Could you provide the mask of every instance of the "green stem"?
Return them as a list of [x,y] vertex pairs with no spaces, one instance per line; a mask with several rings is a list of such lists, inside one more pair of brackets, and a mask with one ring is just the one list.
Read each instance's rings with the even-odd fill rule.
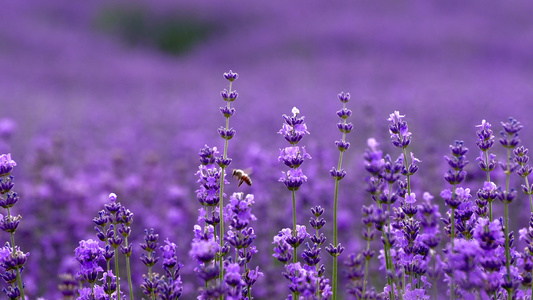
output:
[[[389,255],[389,246],[388,239],[386,235],[386,232],[382,230],[382,236],[385,241],[384,250],[386,265],[386,267],[387,271],[390,269]],[[390,288],[389,295],[390,299],[395,299],[394,287],[393,283],[393,279],[389,276],[388,272],[387,273],[387,282],[391,289]]]
[[[126,268],[128,281],[128,285],[130,297],[130,300],[134,300],[133,295],[132,280],[131,275],[130,264],[130,260],[129,255],[126,255]],[[127,249],[128,245],[128,240],[126,236],[125,238],[125,246]]]
[[532,194],[530,192],[531,187],[530,187],[528,182],[528,178],[529,177],[525,176],[525,181],[528,192],[530,205],[530,209],[532,214],[533,214],[533,201]]
[[[369,259],[368,260],[365,256],[365,267],[364,276],[362,294],[363,299],[365,294],[366,293],[366,289],[368,273]],[[367,240],[367,245],[366,250],[368,251],[370,247],[370,240]],[[369,237],[371,232],[371,227],[367,227],[367,232]]]
[[[148,274],[150,282],[152,282],[153,278],[152,271],[152,266],[149,266]],[[153,290],[150,293],[151,299],[154,300],[155,300],[155,294]],[[150,252],[149,253],[149,258],[152,258],[152,254],[154,253]]]
[[407,194],[410,195],[411,193],[410,181],[410,177],[408,165],[407,158],[407,153],[406,148],[403,148],[404,164],[407,172],[406,176],[407,184]]
[[[335,178],[334,204],[333,217],[333,239],[334,237],[333,246],[337,248],[338,242],[337,214],[338,206],[338,194],[339,184],[340,178]],[[338,264],[338,254],[333,257],[332,292],[332,300],[337,300],[337,288],[338,284],[337,280]],[[342,163],[343,155],[344,151],[341,150],[339,156],[338,164],[337,166],[337,170],[340,171],[342,167]],[[345,142],[346,132],[343,132],[342,141]],[[344,124],[346,124],[346,119],[343,120]],[[345,102],[342,106],[345,107]]]
[[[244,266],[245,270],[244,274],[249,274],[249,270],[247,266],[246,257],[246,248],[243,248],[243,256],[245,257],[245,261]],[[247,292],[248,299],[252,300],[251,293],[251,286],[249,286]]]
[[[292,197],[293,217],[293,236],[295,236],[296,238],[297,233],[296,228],[297,224],[296,211],[296,203],[295,192],[296,191],[292,190]],[[297,262],[297,247],[293,247],[293,263],[296,264]],[[292,295],[293,295],[293,299],[299,299],[299,294],[296,294],[296,292],[293,292]]]
[[[337,219],[337,213],[338,195],[339,179],[336,179],[335,182],[334,204],[333,219],[333,227],[334,231],[333,234],[333,247],[337,247],[338,240]],[[333,258],[332,291],[332,300],[336,300],[337,295],[336,290],[337,292],[337,269],[338,259],[337,255],[334,255]],[[342,159],[342,151],[341,153],[340,160]]]

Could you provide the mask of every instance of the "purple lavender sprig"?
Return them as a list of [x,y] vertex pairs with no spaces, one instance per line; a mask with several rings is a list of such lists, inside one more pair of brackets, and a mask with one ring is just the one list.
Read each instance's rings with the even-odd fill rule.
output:
[[111,270],[110,266],[110,262],[114,257],[115,253],[113,249],[110,244],[110,240],[114,235],[114,226],[110,224],[111,220],[111,214],[106,210],[100,210],[97,217],[93,218],[93,221],[95,224],[94,230],[97,232],[96,234],[99,239],[105,243],[105,248],[104,257],[106,261],[106,271]]
[[[304,260],[307,265],[316,268],[317,280],[317,288],[316,293],[317,297],[323,292],[319,288],[327,285],[328,280],[324,278],[325,268],[324,264],[320,264],[320,260],[321,246],[325,243],[326,239],[323,233],[320,233],[320,229],[325,225],[326,221],[322,217],[324,210],[321,206],[317,206],[310,209],[313,215],[309,222],[311,227],[315,229],[315,233],[310,238],[313,245],[311,246],[306,242],[306,248],[303,253],[302,256]],[[324,284],[319,284],[322,282]]]
[[528,149],[522,146],[520,146],[513,150],[515,156],[514,160],[519,166],[516,172],[519,176],[523,177],[525,181],[525,185],[522,185],[522,190],[529,198],[531,214],[533,214],[533,185],[529,184],[528,176],[533,172],[533,168],[530,167],[528,163],[529,159],[528,153]]
[[485,280],[481,286],[489,296],[496,293],[502,283],[502,277],[498,271],[499,271],[502,265],[503,248],[505,244],[505,239],[500,220],[495,220],[491,222],[486,218],[479,218],[476,226],[473,232],[473,238],[478,241],[480,248],[480,254],[478,258],[478,262],[485,274]]
[[285,267],[288,272],[283,274],[286,278],[290,280],[289,289],[291,290],[292,294],[290,299],[298,299],[300,295],[300,290],[293,288],[294,280],[298,280],[295,273],[294,276],[286,274],[291,274],[289,270],[296,270],[301,268],[300,263],[289,263],[295,254],[296,253],[295,249],[304,242],[309,235],[306,231],[305,226],[297,225],[294,232],[289,228],[282,229],[273,239],[273,244],[275,244],[273,256],[285,265]]
[[133,214],[128,208],[127,210],[123,205],[117,214],[116,213],[118,232],[119,234],[123,236],[124,242],[120,249],[121,253],[125,256],[126,260],[126,271],[129,289],[130,299],[133,300],[133,292],[131,270],[130,261],[130,257],[133,251],[132,244],[128,244],[128,238],[131,233],[131,225],[133,221]]
[[[504,203],[505,237],[505,251],[506,261],[507,281],[512,282],[511,273],[511,259],[508,222],[509,218],[508,213],[508,206],[514,198],[516,198],[517,193],[514,189],[510,189],[510,177],[512,172],[516,171],[519,165],[515,162],[511,160],[511,154],[520,142],[518,135],[518,132],[522,129],[522,125],[515,118],[509,118],[509,122],[501,122],[503,129],[501,132],[502,137],[499,141],[502,146],[506,149],[506,163],[500,164],[506,175],[506,180],[505,191],[499,194],[500,200]],[[508,287],[507,291],[508,295],[508,299],[511,299],[512,293],[512,289]]]
[[[486,172],[486,181],[491,182],[490,176],[490,172],[493,171],[496,165],[495,159],[495,155],[489,152],[494,143],[494,137],[493,132],[491,129],[491,124],[485,121],[487,120],[482,120],[481,124],[475,126],[480,128],[476,133],[478,137],[478,141],[476,143],[480,150],[480,156],[476,160],[479,166],[482,170]],[[492,199],[488,199],[489,214],[489,218],[492,222],[493,219],[492,212]]]
[[[363,217],[361,220],[365,228],[362,230],[363,239],[366,240],[366,249],[361,253],[357,254],[350,254],[349,258],[344,263],[348,268],[347,272],[345,277],[349,280],[347,287],[347,291],[359,299],[364,299],[371,298],[374,290],[367,290],[368,272],[369,261],[374,257],[375,253],[370,247],[370,243],[374,238],[375,234],[372,227],[375,208],[373,204],[369,206],[363,206],[362,211]],[[363,258],[365,262],[363,272],[363,266],[362,262]]]
[[[226,282],[232,287],[228,292],[228,297],[236,297],[240,296],[239,291],[242,292],[242,295],[252,300],[251,291],[252,286],[263,273],[259,272],[258,267],[254,270],[249,269],[248,265],[257,250],[252,244],[256,237],[253,227],[250,226],[251,221],[256,221],[255,215],[251,213],[252,207],[254,203],[254,197],[252,194],[244,195],[244,193],[234,193],[230,198],[230,202],[227,206],[227,210],[230,214],[230,220],[229,230],[225,240],[235,249],[235,260],[236,264],[229,264],[232,274],[226,274]],[[237,272],[241,278],[241,282],[230,279],[232,284],[228,283],[228,277],[236,276]],[[240,267],[244,267],[244,272],[240,276]]]
[[[302,266],[299,262],[286,265],[284,274],[282,275],[290,281],[289,288],[290,291],[299,298],[307,300],[322,299],[327,299],[332,293],[331,289],[325,280],[320,280],[312,266],[304,265]],[[321,291],[319,295],[315,295],[317,290]],[[289,296],[289,299],[294,299]]]
[[[10,239],[11,243],[5,245],[10,245],[9,257],[4,256],[1,262],[6,272],[15,272],[16,281],[10,282],[11,286],[4,290],[10,299],[25,299],[24,290],[24,285],[22,281],[21,274],[29,253],[24,253],[16,246],[14,236],[20,222],[21,215],[14,216],[11,212],[11,208],[20,201],[17,193],[12,191],[14,184],[13,177],[11,173],[16,165],[15,161],[11,159],[11,154],[2,154],[0,157],[0,206],[7,210],[7,216],[0,215],[0,229],[10,234]],[[8,253],[4,251],[4,254]]]
[[346,134],[350,133],[353,128],[353,124],[348,122],[347,119],[352,114],[351,110],[346,108],[346,104],[350,99],[350,94],[342,92],[336,97],[342,102],[343,106],[341,110],[337,111],[337,115],[341,118],[342,121],[337,123],[337,127],[342,134],[342,138],[334,142],[340,152],[337,168],[333,167],[330,171],[331,176],[334,178],[335,182],[333,215],[333,243],[326,249],[331,256],[333,256],[332,285],[332,298],[333,300],[337,299],[337,272],[338,257],[344,250],[340,243],[338,243],[337,222],[338,196],[339,184],[340,180],[344,178],[347,172],[342,167],[342,160],[344,152],[349,149],[350,143],[346,141]]
[[174,300],[178,299],[181,295],[183,291],[182,282],[181,277],[179,272],[182,268],[183,264],[178,261],[177,256],[177,245],[171,241],[167,238],[165,241],[165,245],[159,247],[162,254],[163,260],[163,268],[165,271],[165,276],[163,276],[159,279],[158,290],[157,288],[159,298],[165,300]]
[[[225,118],[225,127],[219,127],[218,132],[224,140],[224,149],[222,157],[217,158],[217,163],[221,169],[219,185],[219,208],[220,230],[219,228],[220,236],[220,249],[224,249],[224,220],[223,211],[224,205],[223,200],[225,195],[224,192],[224,185],[226,184],[225,177],[225,170],[230,164],[232,160],[228,156],[228,141],[234,137],[236,133],[234,129],[229,127],[229,118],[234,115],[235,109],[231,107],[231,103],[237,99],[238,93],[231,88],[234,80],[238,79],[239,75],[231,71],[223,74],[224,78],[229,81],[229,90],[224,89],[221,93],[222,99],[226,102],[226,106],[219,109]],[[223,255],[222,254],[218,257],[220,270],[223,270]],[[219,279],[221,283],[223,279],[223,272],[220,272]]]
[[214,234],[215,228],[211,225],[206,225],[204,229],[198,225],[194,225],[194,232],[195,236],[192,242],[189,254],[191,257],[197,261],[198,265],[195,269],[201,279],[205,282],[204,287],[200,289],[199,299],[213,299],[223,297],[227,292],[226,287],[222,282],[224,281],[217,281],[222,270],[216,262],[215,259],[216,255],[221,251],[220,246],[216,239]]
[[149,232],[146,228],[145,230],[144,243],[139,246],[148,253],[141,255],[141,260],[144,265],[148,267],[148,275],[143,275],[143,283],[141,286],[143,293],[150,297],[153,300],[155,300],[156,294],[158,289],[159,279],[159,275],[154,274],[152,271],[152,267],[157,263],[159,259],[156,255],[155,251],[157,250],[159,245],[158,241],[159,235],[154,233],[153,227]]
[[[99,277],[99,273],[104,271],[102,267],[98,264],[104,259],[103,257],[104,249],[99,246],[98,242],[91,239],[88,240],[83,240],[79,242],[79,246],[75,250],[75,258],[80,264],[80,268],[77,274],[77,277],[86,282],[90,284],[90,295],[86,296],[92,296],[97,299],[97,292],[95,288],[103,290],[101,286],[95,285]],[[80,294],[87,294],[88,290],[84,292],[80,292]]]
[[463,199],[462,196],[463,195],[462,190],[458,195],[457,190],[457,186],[465,180],[467,172],[463,169],[468,163],[465,156],[468,151],[468,148],[464,147],[464,141],[455,141],[454,145],[450,145],[450,149],[453,157],[444,156],[450,168],[444,175],[444,179],[450,184],[452,185],[452,190],[446,189],[441,194],[445,201],[445,204],[450,207],[451,211],[447,214],[452,218],[449,224],[451,232],[451,246],[452,252],[454,247],[455,231],[456,227],[455,214],[456,209],[458,209],[459,205],[470,198],[469,189],[466,189],[468,197],[468,199]]
[[441,215],[439,212],[439,206],[432,203],[433,196],[426,191],[423,195],[424,202],[418,206],[419,213],[417,217],[423,229],[423,231],[420,237],[420,241],[429,248],[431,264],[428,264],[427,273],[428,278],[432,280],[433,290],[433,298],[437,300],[437,282],[441,275],[441,268],[440,257],[437,253],[436,248],[440,245],[441,237],[439,227],[439,220],[441,219]]
[[[307,179],[300,167],[305,159],[311,159],[311,156],[306,152],[305,147],[296,146],[308,132],[303,116],[299,116],[300,112],[295,106],[292,110],[292,116],[282,115],[285,121],[278,133],[283,135],[285,140],[289,142],[292,146],[280,149],[280,156],[278,157],[278,161],[283,163],[292,169],[282,173],[285,174],[278,180],[281,182],[291,191],[292,195],[293,219],[293,234],[296,238],[297,231],[296,208],[296,200],[295,193],[303,184]],[[294,245],[293,250],[293,263],[297,263],[297,249],[299,243]]]
[[109,198],[110,202],[104,205],[105,208],[109,214],[109,220],[110,224],[109,231],[110,232],[109,243],[114,249],[116,285],[117,285],[117,294],[120,294],[120,285],[118,253],[117,249],[120,247],[120,252],[126,256],[126,274],[128,283],[130,298],[133,300],[133,293],[129,258],[132,253],[132,245],[128,245],[127,239],[131,232],[131,228],[130,226],[133,221],[133,213],[127,209],[117,201],[117,195],[114,193],[110,193]]
[[407,146],[411,143],[411,137],[412,133],[408,131],[407,123],[403,119],[405,115],[400,115],[399,111],[394,111],[387,120],[391,122],[389,125],[389,131],[392,144],[397,147],[402,149],[403,159],[404,165],[404,169],[402,169],[402,174],[406,176],[407,182],[407,195],[411,194],[410,176],[411,176],[418,170],[418,166],[414,165],[415,161],[412,159],[410,166],[409,164],[406,151]]
[[[390,121],[389,127],[389,131],[392,144],[397,147],[402,149],[402,155],[400,159],[403,165],[400,171],[402,175],[406,176],[406,182],[399,181],[399,190],[397,194],[405,200],[401,202],[402,211],[408,216],[408,222],[411,222],[412,217],[416,212],[414,193],[411,192],[411,176],[415,174],[419,169],[415,162],[420,162],[412,153],[408,156],[406,147],[410,144],[412,132],[409,132],[407,123],[403,119],[405,115],[400,115],[399,111],[394,111],[387,120]],[[394,265],[392,262],[392,258],[390,256],[391,261],[389,261],[387,270],[392,270],[394,275]],[[402,292],[398,292],[400,299],[402,299]],[[405,223],[400,222],[399,224],[401,228]],[[409,163],[408,157],[412,158]],[[391,293],[394,297],[394,293],[392,290]],[[402,286],[403,290],[406,286]],[[403,279],[399,279],[403,282]]]
[[[465,156],[468,151],[468,148],[464,147],[464,141],[455,141],[454,145],[450,145],[450,149],[452,154],[451,158],[447,156],[444,157],[450,168],[444,175],[444,179],[450,184],[452,185],[452,190],[446,189],[441,192],[441,197],[445,200],[445,204],[451,208],[447,213],[450,220],[447,219],[443,220],[449,231],[450,237],[450,248],[453,253],[454,249],[454,246],[456,234],[456,210],[460,207],[469,211],[470,205],[461,205],[464,203],[470,203],[470,189],[457,188],[457,186],[465,180],[467,172],[463,169],[468,163]],[[453,300],[455,294],[455,280],[453,271],[452,270],[450,284],[450,295]],[[482,212],[483,210],[482,206],[478,207]],[[484,204],[481,201],[480,204]]]

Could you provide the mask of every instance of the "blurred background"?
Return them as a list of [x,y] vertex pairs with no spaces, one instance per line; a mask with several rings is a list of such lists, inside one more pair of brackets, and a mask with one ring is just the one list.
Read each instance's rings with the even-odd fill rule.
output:
[[[342,106],[335,96],[342,91],[351,93],[350,107],[355,128],[347,137],[352,146],[345,156],[344,165],[349,175],[341,182],[340,222],[346,254],[361,249],[360,205],[372,202],[364,192],[364,171],[362,158],[368,137],[375,137],[394,159],[400,153],[390,145],[387,118],[395,109],[405,114],[414,138],[410,149],[422,162],[414,183],[417,194],[427,190],[436,196],[445,185],[442,175],[447,170],[443,156],[449,154],[449,145],[459,138],[470,148],[469,183],[474,191],[479,188],[475,127],[485,118],[498,134],[501,122],[515,116],[524,126],[521,135],[524,146],[533,147],[533,83],[533,5],[532,1],[500,2],[472,1],[412,1],[403,3],[376,1],[167,1],[30,1],[6,2],[0,14],[0,151],[11,154],[18,165],[14,174],[21,201],[14,211],[24,216],[16,238],[31,255],[24,276],[30,298],[58,299],[56,273],[77,271],[72,255],[80,239],[94,238],[92,220],[113,191],[134,214],[134,243],[141,242],[144,228],[154,227],[163,240],[168,237],[179,245],[184,265],[185,299],[193,299],[198,284],[188,252],[199,205],[195,198],[198,150],[206,144],[223,148],[216,131],[225,121],[218,108],[224,104],[218,93],[229,85],[221,75],[231,69],[241,76],[232,86],[240,93],[230,124],[238,133],[230,142],[229,156],[233,158],[232,168],[254,167],[253,186],[238,189],[233,181],[227,189],[228,193],[238,190],[255,194],[259,253],[254,260],[267,275],[257,285],[257,299],[279,299],[287,295],[286,283],[276,280],[283,268],[271,258],[273,234],[290,225],[290,194],[277,180],[285,167],[277,162],[279,148],[288,146],[277,132],[293,106],[299,107],[311,133],[302,141],[313,158],[302,166],[310,181],[301,188],[298,211],[300,223],[307,224],[310,206],[320,204],[327,208],[326,221],[331,222],[333,183],[328,172],[339,157],[333,142],[339,138],[336,111]],[[137,286],[144,269],[136,262]],[[503,147],[496,147],[497,158],[504,157]],[[517,212],[526,199],[513,206]],[[518,188],[521,179],[516,176],[514,183]],[[516,228],[526,225],[516,219]],[[138,246],[132,256],[141,255]],[[379,272],[374,280],[383,282]],[[326,224],[325,233],[333,230]]]

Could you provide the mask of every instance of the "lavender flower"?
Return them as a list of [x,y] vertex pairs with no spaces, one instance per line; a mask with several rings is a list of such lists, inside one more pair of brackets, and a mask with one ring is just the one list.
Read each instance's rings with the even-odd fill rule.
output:
[[336,113],[343,120],[337,124],[337,127],[342,134],[342,138],[335,143],[340,152],[337,168],[333,167],[330,171],[331,176],[334,178],[335,182],[333,217],[333,243],[327,249],[329,253],[333,256],[332,285],[333,300],[337,299],[337,257],[343,252],[343,248],[339,242],[338,244],[337,223],[338,195],[339,181],[345,177],[346,171],[342,167],[342,160],[344,152],[348,149],[350,145],[346,140],[346,134],[350,133],[353,128],[353,124],[347,122],[347,118],[351,115],[351,111],[345,107],[350,98],[350,94],[342,92],[338,94],[338,98],[343,104],[343,108]]
[[[288,248],[282,243],[286,242],[292,246],[293,253],[292,256],[294,265],[297,261],[297,248],[308,235],[305,231],[305,227],[297,225],[296,212],[296,198],[295,193],[303,184],[307,179],[300,167],[305,158],[310,159],[310,155],[305,152],[305,148],[297,146],[297,143],[301,141],[305,134],[309,134],[306,124],[304,122],[304,117],[299,116],[300,112],[295,106],[292,110],[292,116],[282,115],[285,121],[278,133],[284,135],[285,140],[289,142],[291,146],[284,149],[280,149],[280,155],[277,161],[283,161],[285,165],[290,167],[289,171],[283,172],[283,176],[279,180],[292,192],[293,229],[291,237],[279,238],[277,242],[275,237],[274,243],[278,244],[275,250],[278,260],[283,261],[288,257],[285,252]],[[293,291],[293,298],[297,296],[297,292]]]
[[[20,200],[16,193],[11,191],[14,186],[14,177],[10,175],[16,165],[15,161],[11,159],[11,154],[2,154],[0,157],[0,206],[7,210],[7,216],[0,215],[0,229],[10,234],[10,238],[11,244],[5,244],[11,246],[9,259],[4,259],[2,263],[6,272],[10,272],[3,278],[6,282],[11,283],[11,286],[4,290],[7,296],[11,299],[25,298],[24,291],[24,285],[22,281],[21,274],[29,253],[25,254],[21,252],[19,247],[15,245],[15,240],[14,235],[20,223],[21,215],[15,216],[11,214],[11,208]],[[8,281],[13,281],[13,275],[17,283]],[[8,250],[4,246],[4,254]]]
[[478,141],[476,143],[481,151],[480,156],[476,160],[481,169],[487,173],[487,181],[490,182],[490,171],[494,170],[496,163],[494,160],[495,157],[496,156],[488,152],[494,143],[494,139],[493,132],[491,129],[491,124],[482,119],[482,124],[475,126],[480,128],[476,133],[478,137]]
[[521,146],[513,150],[514,157],[514,161],[518,166],[516,173],[525,180],[525,184],[521,186],[523,192],[529,197],[530,207],[531,212],[533,215],[533,187],[529,184],[528,177],[533,171],[533,168],[530,167],[528,163],[529,159],[528,153],[528,149]]
[[79,296],[76,300],[105,300],[109,299],[106,295],[104,290],[102,286],[96,285],[95,284],[93,288],[83,288],[78,290]]
[[161,299],[169,300],[173,300],[178,299],[181,295],[183,291],[182,282],[179,272],[183,266],[177,259],[177,245],[173,243],[168,239],[165,240],[165,245],[160,247],[163,259],[163,267],[165,271],[165,276],[159,278],[159,282],[157,287],[158,295]]
[[210,299],[225,295],[226,291],[225,286],[215,280],[219,277],[222,271],[218,264],[215,263],[215,256],[221,251],[220,246],[214,236],[215,228],[211,225],[207,225],[203,230],[199,225],[195,225],[194,230],[195,236],[192,242],[189,254],[191,258],[195,259],[198,263],[198,265],[195,269],[201,279],[205,282],[204,287],[200,289],[199,299]]
[[224,280],[228,287],[228,295],[227,299],[235,300],[242,299],[243,290],[245,285],[245,283],[242,279],[240,272],[240,268],[239,264],[235,263],[229,263],[225,268],[226,272],[224,278]]
[[[224,185],[226,184],[225,175],[225,170],[231,163],[232,159],[228,157],[228,141],[234,137],[236,133],[234,129],[229,127],[229,118],[234,115],[235,109],[231,107],[231,103],[237,99],[238,93],[232,89],[233,82],[238,78],[238,74],[231,71],[223,74],[224,78],[230,82],[229,86],[229,90],[224,89],[221,93],[222,99],[226,102],[226,106],[220,108],[221,113],[225,118],[225,127],[220,127],[218,130],[219,135],[224,139],[224,149],[222,157],[217,157],[216,162],[220,168],[220,179],[218,182],[219,187],[218,200],[219,218],[220,224],[219,228],[220,238],[219,240],[220,244],[220,250],[222,251],[227,247],[223,244],[225,240],[224,236],[225,230],[224,221],[224,205],[223,200],[225,196],[224,191]],[[224,264],[223,261],[223,257],[228,252],[221,252],[219,256],[215,259],[219,262],[219,268],[222,269]],[[221,271],[218,281],[223,282],[223,275]]]
[[103,255],[104,249],[99,246],[98,242],[91,239],[79,241],[80,246],[75,249],[75,258],[80,264],[80,269],[77,274],[77,277],[91,284],[93,284],[97,281],[99,272],[104,272],[103,268],[99,266],[99,262],[103,260]]
[[406,116],[400,115],[399,111],[394,111],[387,120],[391,122],[389,125],[389,130],[391,139],[394,146],[402,148],[406,148],[410,144],[411,138],[411,131],[409,133],[407,123],[402,119]]
[[[282,274],[290,281],[289,290],[300,299],[304,300],[327,299],[332,293],[331,288],[328,283],[328,279],[319,279],[313,268],[303,265],[303,268],[299,262],[297,263],[288,264],[285,268],[286,272]],[[294,299],[290,295],[288,299]],[[317,295],[317,290],[319,291]]]
[[250,194],[244,196],[244,193],[234,193],[230,198],[230,202],[227,206],[227,211],[229,211],[231,220],[229,230],[226,239],[230,245],[234,246],[236,253],[236,262],[239,268],[232,267],[234,273],[240,272],[240,267],[244,266],[243,278],[248,278],[248,280],[243,281],[243,285],[238,288],[235,286],[228,292],[228,296],[237,297],[238,291],[242,290],[243,294],[251,298],[251,288],[257,278],[251,280],[250,275],[257,277],[258,268],[254,273],[250,274],[250,270],[248,264],[257,250],[255,246],[250,246],[256,237],[254,230],[250,225],[250,222],[256,220],[255,215],[251,213],[252,207],[254,203],[254,196]]

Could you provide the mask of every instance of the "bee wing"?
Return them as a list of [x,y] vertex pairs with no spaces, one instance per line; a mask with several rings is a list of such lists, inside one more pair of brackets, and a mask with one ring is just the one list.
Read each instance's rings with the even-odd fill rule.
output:
[[250,167],[251,168],[247,168],[243,170],[244,173],[248,175],[251,175],[253,173],[253,169]]

